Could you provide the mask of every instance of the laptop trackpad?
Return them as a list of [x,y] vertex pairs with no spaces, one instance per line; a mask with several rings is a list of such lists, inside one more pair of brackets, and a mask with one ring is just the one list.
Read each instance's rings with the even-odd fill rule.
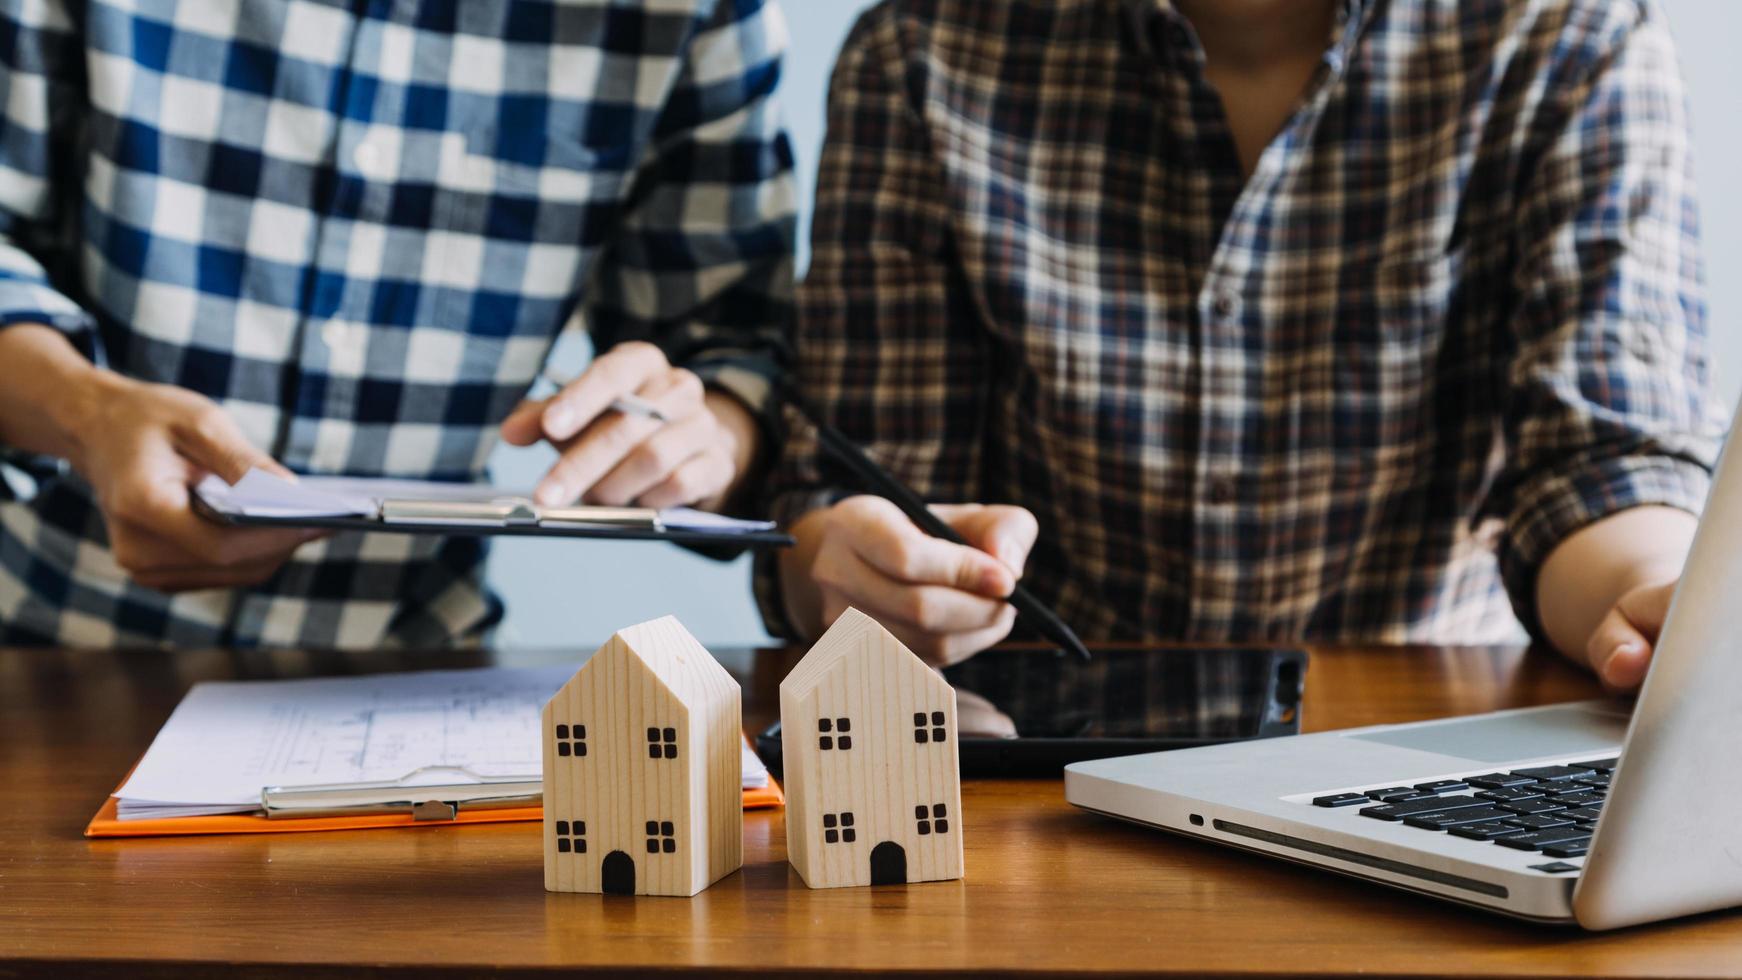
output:
[[1551,756],[1610,751],[1623,742],[1629,717],[1624,708],[1581,704],[1560,706],[1507,715],[1447,720],[1345,737],[1468,759],[1484,763],[1502,763]]

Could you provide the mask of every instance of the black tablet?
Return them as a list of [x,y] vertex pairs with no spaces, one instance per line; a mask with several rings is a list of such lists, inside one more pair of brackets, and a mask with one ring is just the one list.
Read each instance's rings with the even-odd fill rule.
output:
[[[1299,733],[1307,653],[1291,648],[1144,648],[1098,652],[1087,664],[1057,649],[1012,647],[990,650],[942,672],[958,691],[959,747],[963,775],[1058,775],[1067,763],[1089,759]],[[757,738],[757,751],[772,768],[779,769],[781,748],[778,722]]]

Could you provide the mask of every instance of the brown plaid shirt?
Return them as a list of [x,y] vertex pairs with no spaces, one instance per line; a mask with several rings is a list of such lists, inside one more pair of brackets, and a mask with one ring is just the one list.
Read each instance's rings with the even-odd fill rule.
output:
[[[1713,403],[1685,102],[1664,18],[1652,3],[1615,0],[1349,0],[1302,104],[1245,179],[1191,26],[1160,0],[890,0],[866,14],[849,37],[834,78],[808,279],[801,290],[798,379],[841,429],[930,500],[1020,503],[1036,513],[1042,529],[1025,580],[1086,637],[1477,642],[1516,639],[1533,622],[1535,569],[1566,535],[1607,514],[1646,502],[1699,510],[1724,422]],[[796,429],[774,479],[772,509],[787,521],[855,489]],[[767,562],[757,585],[771,629],[786,630]]]

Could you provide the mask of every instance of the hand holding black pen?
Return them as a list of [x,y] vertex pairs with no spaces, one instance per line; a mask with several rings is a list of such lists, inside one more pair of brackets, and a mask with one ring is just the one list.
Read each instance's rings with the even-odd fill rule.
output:
[[[876,463],[845,435],[822,421],[822,416],[798,393],[787,386],[783,393],[788,402],[816,429],[821,452],[850,472],[858,485],[855,489],[883,498],[895,506],[918,528],[930,536],[957,544],[972,546],[958,531],[935,513],[919,496]],[[1090,659],[1089,652],[1072,630],[1048,607],[1016,581],[1006,600],[1035,631],[1085,661]]]

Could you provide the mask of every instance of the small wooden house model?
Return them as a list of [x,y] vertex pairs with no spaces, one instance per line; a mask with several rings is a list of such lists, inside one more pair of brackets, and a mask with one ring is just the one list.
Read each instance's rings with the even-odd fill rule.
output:
[[808,886],[817,888],[955,879],[964,874],[955,692],[944,679],[869,616],[849,608],[780,684],[787,846],[790,861]]
[[739,685],[677,620],[669,616],[619,631],[601,647],[552,698],[542,713],[543,751],[545,887],[552,891],[691,896],[740,867],[742,843],[741,774],[741,706]]

